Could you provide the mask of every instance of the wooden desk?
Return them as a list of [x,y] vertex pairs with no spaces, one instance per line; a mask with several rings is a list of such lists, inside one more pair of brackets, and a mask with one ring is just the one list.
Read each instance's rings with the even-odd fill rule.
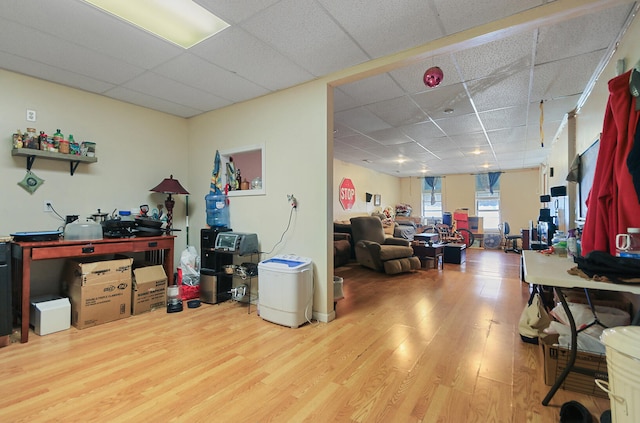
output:
[[131,238],[103,239],[103,240],[23,242],[12,242],[13,277],[14,283],[21,295],[20,301],[21,333],[21,342],[25,344],[28,340],[30,315],[30,296],[31,262],[37,260],[56,259],[116,254],[145,252],[149,254],[154,251],[163,252],[162,256],[150,257],[150,261],[163,264],[169,285],[173,285],[174,263],[173,265],[175,235],[163,235],[162,236]]
[[533,251],[523,251],[523,266],[525,281],[534,284],[553,287],[569,320],[571,331],[571,342],[570,355],[567,365],[541,403],[546,406],[571,371],[583,372],[574,368],[577,350],[577,331],[574,319],[562,292],[562,288],[583,288],[588,294],[588,289],[592,289],[640,294],[640,285],[616,284],[609,282],[602,282],[585,279],[566,272],[577,265],[569,258],[556,255],[549,256]]

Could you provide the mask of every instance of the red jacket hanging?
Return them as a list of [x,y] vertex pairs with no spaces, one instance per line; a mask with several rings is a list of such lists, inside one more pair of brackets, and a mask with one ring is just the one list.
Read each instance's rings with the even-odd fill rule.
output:
[[605,251],[615,255],[615,236],[619,233],[625,233],[628,227],[640,227],[640,206],[626,161],[633,144],[639,114],[635,110],[635,100],[629,93],[629,79],[631,70],[610,80],[609,85],[610,94],[605,113],[602,133],[592,189],[587,200],[588,209],[582,239],[582,255],[594,250]]

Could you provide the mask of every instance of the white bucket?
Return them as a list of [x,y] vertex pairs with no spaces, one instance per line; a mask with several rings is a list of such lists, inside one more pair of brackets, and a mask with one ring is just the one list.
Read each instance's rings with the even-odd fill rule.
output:
[[625,422],[632,423],[640,422],[640,326],[624,326],[606,329],[601,336],[601,341],[605,344],[606,350],[608,377],[608,383],[600,380],[595,380],[599,387],[609,394],[612,417],[612,421],[619,423]]

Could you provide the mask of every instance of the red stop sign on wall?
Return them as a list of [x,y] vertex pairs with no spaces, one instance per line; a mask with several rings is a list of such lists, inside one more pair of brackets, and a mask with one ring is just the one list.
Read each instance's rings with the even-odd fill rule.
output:
[[355,203],[355,187],[350,179],[346,178],[343,178],[339,186],[339,201],[342,206],[344,210],[348,210],[352,208]]

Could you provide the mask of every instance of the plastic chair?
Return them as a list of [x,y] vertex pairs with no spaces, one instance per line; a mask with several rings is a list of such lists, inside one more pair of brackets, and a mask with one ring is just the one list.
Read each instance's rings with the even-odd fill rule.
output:
[[[503,222],[503,234],[505,242],[505,246],[504,253],[513,252],[520,254],[522,251],[522,249],[518,248],[518,240],[522,239],[522,235],[510,235],[510,227],[508,222]],[[510,242],[511,246],[509,247]]]

